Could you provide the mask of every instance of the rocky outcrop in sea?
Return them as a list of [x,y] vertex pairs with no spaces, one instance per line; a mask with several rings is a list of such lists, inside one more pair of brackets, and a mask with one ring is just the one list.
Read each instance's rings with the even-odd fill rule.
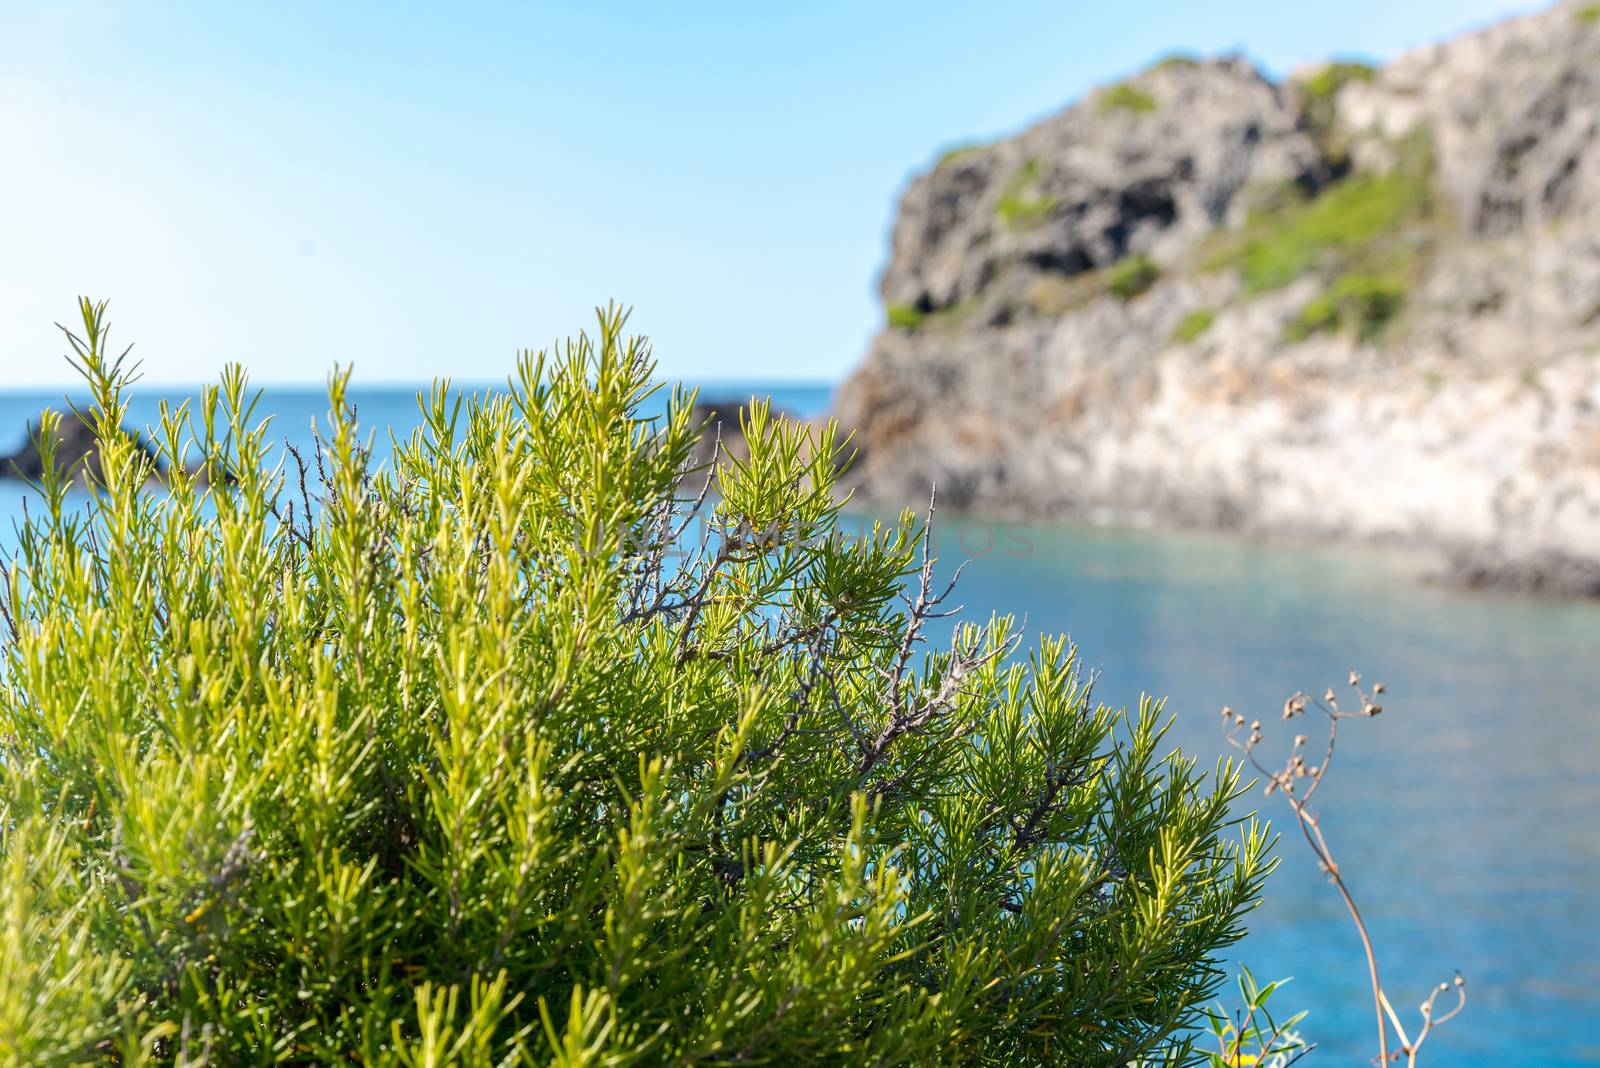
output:
[[[86,415],[72,408],[62,413],[56,428],[55,463],[62,477],[69,481],[86,484],[100,477],[97,458],[98,444],[95,430]],[[0,455],[0,479],[14,479],[37,483],[44,478],[46,457],[39,447],[40,426],[37,422],[28,424],[24,444],[10,456]],[[128,430],[133,446],[147,457],[153,477],[160,478],[166,471],[166,465],[155,445],[141,434]],[[188,471],[200,479],[206,478],[207,472],[203,465],[189,465]]]
[[1600,592],[1600,4],[1567,3],[1401,57],[1381,69],[1336,62],[1274,82],[1242,58],[1171,58],[1006,140],[949,152],[904,191],[881,286],[887,323],[835,405],[859,452],[847,481],[864,498],[895,505],[924,501],[933,481],[944,504],[979,513],[1040,515],[1408,544],[1440,550],[1461,582],[1551,592]]

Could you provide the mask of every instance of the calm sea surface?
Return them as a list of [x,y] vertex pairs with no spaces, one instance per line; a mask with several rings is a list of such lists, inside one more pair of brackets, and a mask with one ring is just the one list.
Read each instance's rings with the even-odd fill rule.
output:
[[[1216,712],[1225,703],[1267,724],[1268,740],[1288,741],[1276,715],[1288,693],[1339,687],[1351,667],[1389,686],[1382,717],[1346,723],[1334,767],[1320,795],[1324,829],[1374,933],[1387,988],[1407,1023],[1429,986],[1461,970],[1469,979],[1469,1009],[1428,1041],[1428,1065],[1600,1065],[1600,605],[1461,594],[1427,586],[1422,561],[1378,552],[1264,545],[1215,537],[944,519],[936,542],[945,561],[970,557],[960,597],[974,616],[1002,610],[1026,616],[1030,632],[1068,631],[1080,642],[1086,663],[1104,670],[1097,696],[1121,704],[1147,693],[1166,696],[1176,720],[1171,739],[1208,763],[1224,751]],[[1283,864],[1237,958],[1262,978],[1295,977],[1274,1003],[1311,1010],[1303,1031],[1322,1046],[1307,1064],[1364,1064],[1374,1051],[1369,996],[1359,943],[1332,889],[1320,876],[1275,798],[1263,807],[1284,831]],[[269,390],[261,408],[277,415],[276,433],[304,443],[310,419],[327,407],[319,391]],[[403,430],[415,423],[411,392],[364,390],[354,395],[363,424]],[[0,453],[19,445],[24,422],[56,395],[0,391]],[[23,495],[15,482],[0,482],[0,554],[10,546]],[[790,410],[810,415],[826,405],[824,388],[761,389]],[[137,392],[132,421],[150,422],[163,390]],[[745,396],[749,387],[707,387],[707,397]]]

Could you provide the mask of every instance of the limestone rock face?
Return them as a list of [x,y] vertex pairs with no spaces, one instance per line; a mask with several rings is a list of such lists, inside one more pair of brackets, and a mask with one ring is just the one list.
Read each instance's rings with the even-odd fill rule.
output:
[[1410,53],[1379,72],[1371,83],[1350,85],[1343,92],[1339,107],[1353,130],[1393,138],[1420,124],[1433,134],[1442,178],[1468,231],[1479,236],[1513,234],[1600,211],[1600,25],[1591,2],[1561,4],[1543,15],[1507,21],[1466,37]]
[[898,506],[925,500],[932,481],[945,505],[994,514],[1033,514],[1405,543],[1448,551],[1462,581],[1549,592],[1595,592],[1600,558],[1600,18],[1591,4],[1567,3],[1408,55],[1377,71],[1340,66],[1305,71],[1276,86],[1240,60],[1169,61],[998,144],[953,154],[911,183],[903,198],[882,287],[889,323],[838,395],[835,411],[860,450],[848,482],[864,498]]
[[904,193],[882,290],[886,303],[928,313],[971,300],[1008,272],[1071,274],[1106,266],[1128,254],[1179,245],[1240,216],[1240,193],[1250,184],[1315,181],[1322,171],[1322,158],[1309,138],[1297,129],[1298,111],[1289,95],[1239,59],[1202,63],[1173,60],[1116,89],[1105,90],[1013,139],[988,147],[956,151]]

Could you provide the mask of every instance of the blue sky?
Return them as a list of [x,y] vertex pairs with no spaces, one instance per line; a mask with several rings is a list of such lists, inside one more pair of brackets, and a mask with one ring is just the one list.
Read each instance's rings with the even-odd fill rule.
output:
[[636,4],[155,3],[0,0],[0,388],[69,380],[51,322],[66,319],[79,292],[110,299],[120,339],[137,341],[150,382],[208,381],[226,360],[244,361],[259,382],[320,382],[333,362],[355,362],[358,381],[495,380],[516,352],[588,325],[593,305],[613,297],[636,306],[634,326],[652,336],[664,373],[698,379],[833,380],[858,361],[883,314],[874,293],[898,191],[946,145],[1001,136],[1168,52],[1243,50],[1276,73],[1329,54],[1386,57],[1528,7],[1503,0],[1414,0],[986,3]]

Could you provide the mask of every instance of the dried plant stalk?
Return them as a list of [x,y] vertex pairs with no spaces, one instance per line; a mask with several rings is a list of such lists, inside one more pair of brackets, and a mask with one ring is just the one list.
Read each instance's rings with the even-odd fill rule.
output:
[[[1335,753],[1339,723],[1346,719],[1375,717],[1384,710],[1377,700],[1386,690],[1380,681],[1365,691],[1359,673],[1351,671],[1348,682],[1356,698],[1356,709],[1342,708],[1332,687],[1318,700],[1298,691],[1284,702],[1282,720],[1294,720],[1314,705],[1328,720],[1327,742],[1319,763],[1308,765],[1305,754],[1308,736],[1298,733],[1283,767],[1275,770],[1263,763],[1257,751],[1263,738],[1260,720],[1249,721],[1226,706],[1222,710],[1226,740],[1241,752],[1266,782],[1265,795],[1281,794],[1291,809],[1313,854],[1344,902],[1362,942],[1371,985],[1378,1036],[1378,1064],[1385,1064],[1403,1057],[1408,1067],[1415,1066],[1418,1052],[1434,1029],[1459,1014],[1466,1004],[1465,980],[1458,971],[1452,982],[1440,982],[1420,1005],[1421,1023],[1413,1041],[1390,1002],[1380,978],[1376,951],[1368,928],[1323,833],[1319,816],[1309,806],[1330,768]],[[1437,998],[1453,989],[1458,999],[1448,1012],[1435,1014]],[[1397,1042],[1394,1052],[1390,1051],[1390,1027]]]

